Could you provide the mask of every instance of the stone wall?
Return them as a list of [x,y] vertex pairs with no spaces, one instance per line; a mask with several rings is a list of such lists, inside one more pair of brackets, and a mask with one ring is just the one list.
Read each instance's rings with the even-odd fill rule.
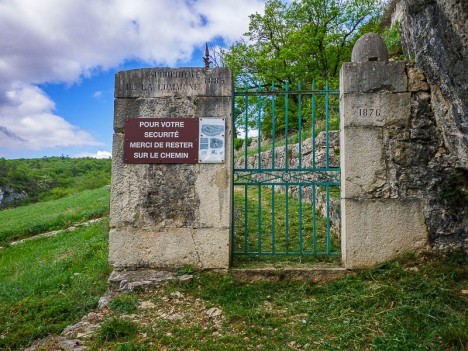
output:
[[[422,210],[422,199],[420,195],[410,191],[410,187],[400,181],[409,171],[413,161],[409,158],[417,155],[403,155],[402,151],[412,147],[411,136],[411,94],[408,90],[408,79],[404,62],[386,62],[386,49],[379,55],[372,50],[382,50],[382,39],[375,34],[369,33],[359,39],[353,50],[353,57],[357,61],[343,64],[340,74],[340,116],[342,223],[342,259],[344,267],[352,269],[370,267],[410,251],[425,249],[427,242],[427,231]],[[355,50],[361,51],[364,55],[355,54]],[[406,164],[399,167],[400,160]]]
[[[342,198],[343,254],[346,268],[357,268],[371,265],[396,256],[406,251],[424,249],[426,242],[436,249],[467,248],[468,213],[466,171],[455,166],[454,155],[446,144],[446,135],[437,117],[439,98],[434,97],[441,91],[429,83],[422,71],[411,62],[367,62],[345,64],[342,71],[341,104],[342,124],[341,129],[345,136],[341,141],[341,147],[349,150],[342,155]],[[370,109],[374,111],[373,117],[369,113]]]

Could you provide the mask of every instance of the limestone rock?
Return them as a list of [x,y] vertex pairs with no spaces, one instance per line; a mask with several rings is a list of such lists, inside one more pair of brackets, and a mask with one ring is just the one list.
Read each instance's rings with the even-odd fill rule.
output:
[[111,274],[108,281],[109,289],[114,292],[121,292],[137,290],[143,290],[156,287],[172,281],[186,282],[191,280],[192,276],[190,275],[185,275],[179,276],[171,272],[152,269],[146,269],[128,270],[124,269],[120,270],[115,269]]
[[12,186],[7,185],[5,186],[0,186],[0,206],[2,206],[8,203],[16,201],[21,200],[27,197],[27,196],[26,192],[22,191],[21,192],[14,189]]
[[429,86],[424,75],[421,70],[415,67],[410,67],[408,70],[408,87],[410,92],[423,91],[427,91],[429,90]]
[[48,337],[36,341],[33,345],[23,351],[31,351],[52,350],[75,351],[82,351],[89,350],[89,347],[82,345],[80,340],[76,339],[77,340],[72,340],[59,336],[48,336]]
[[[434,107],[439,110],[436,115],[442,131],[446,145],[456,160],[456,167],[468,170],[468,44],[468,2],[464,0],[402,0],[398,5],[398,9],[401,27],[402,44],[407,55],[414,58],[415,64],[427,77],[428,83],[437,86],[441,93]],[[443,107],[436,107],[439,103]]]

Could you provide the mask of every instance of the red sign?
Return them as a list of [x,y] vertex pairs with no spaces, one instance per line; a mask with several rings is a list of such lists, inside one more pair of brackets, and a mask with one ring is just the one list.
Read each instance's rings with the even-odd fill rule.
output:
[[131,119],[127,119],[125,125],[124,158],[124,163],[197,163],[198,159],[198,148],[199,120],[196,118],[135,118]]

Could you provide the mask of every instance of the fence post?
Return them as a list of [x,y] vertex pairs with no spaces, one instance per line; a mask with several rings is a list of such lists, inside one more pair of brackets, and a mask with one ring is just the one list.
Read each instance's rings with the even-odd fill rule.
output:
[[411,97],[407,87],[407,78],[404,62],[389,62],[386,48],[381,37],[369,32],[359,39],[353,49],[352,62],[343,64],[340,74],[340,119],[341,167],[342,259],[344,267],[351,269],[370,267],[409,251],[413,251],[425,246],[427,242],[427,229],[424,222],[420,199],[400,194],[398,189],[392,182],[394,169],[391,164],[401,153],[401,149],[392,148],[392,138],[408,138],[408,127],[411,111]]
[[129,269],[166,269],[170,271],[189,266],[195,270],[210,269],[228,269],[230,256],[230,212],[231,208],[233,83],[231,70],[227,68],[146,68],[119,72],[116,76],[115,97],[113,160],[111,190],[109,256],[115,271]]

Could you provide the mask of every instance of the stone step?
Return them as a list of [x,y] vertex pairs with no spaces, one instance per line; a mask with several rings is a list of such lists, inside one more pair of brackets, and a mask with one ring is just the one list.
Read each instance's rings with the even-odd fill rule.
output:
[[233,277],[238,280],[244,282],[268,282],[291,281],[307,281],[318,284],[323,283],[342,278],[356,273],[341,267],[312,267],[308,268],[304,267],[297,268],[277,267],[263,267],[261,268],[234,268],[230,270]]

